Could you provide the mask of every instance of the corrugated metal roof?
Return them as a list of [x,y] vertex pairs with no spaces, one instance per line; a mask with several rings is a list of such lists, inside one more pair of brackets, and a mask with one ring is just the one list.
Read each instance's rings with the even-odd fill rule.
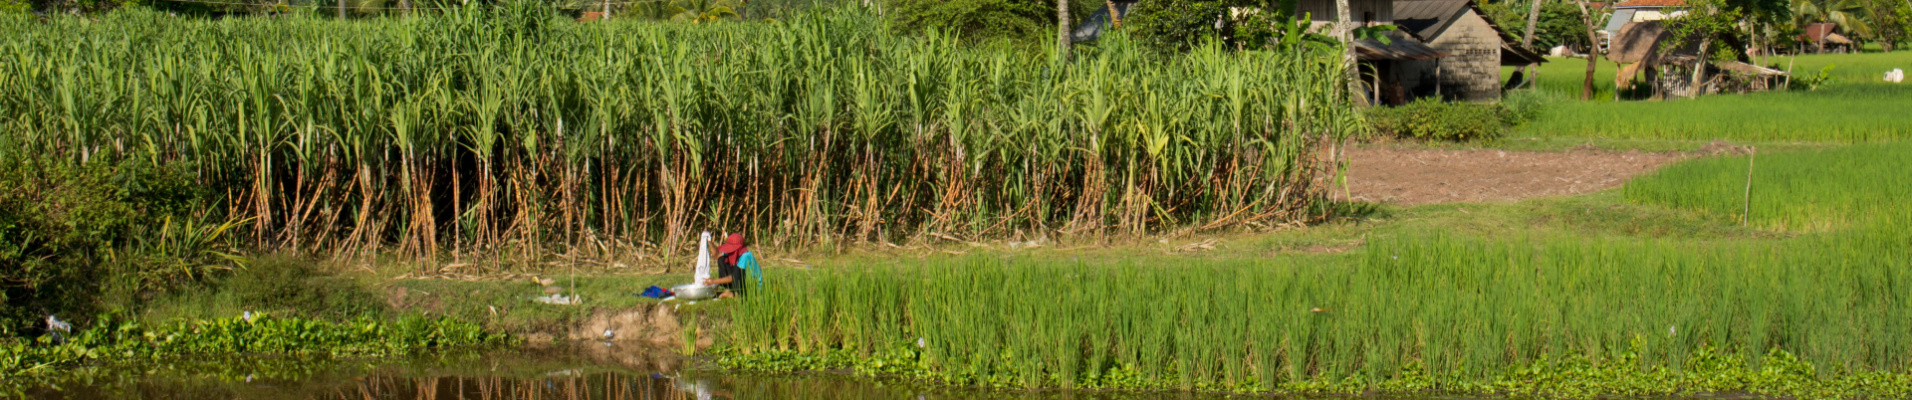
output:
[[1394,36],[1387,45],[1373,39],[1362,39],[1355,42],[1357,57],[1359,61],[1392,61],[1423,60],[1446,57],[1449,55],[1417,42]]
[[1448,27],[1469,8],[1469,0],[1395,0],[1393,11],[1394,23],[1405,31],[1423,40],[1431,40]]
[[1632,9],[1616,10],[1608,22],[1608,23],[1602,30],[1606,32],[1617,32],[1628,23],[1631,22],[1636,11]]

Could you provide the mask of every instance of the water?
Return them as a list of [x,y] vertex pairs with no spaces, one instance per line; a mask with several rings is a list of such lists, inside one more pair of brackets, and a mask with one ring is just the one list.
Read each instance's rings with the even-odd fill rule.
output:
[[83,367],[69,370],[66,377],[27,390],[27,399],[147,399],[454,400],[536,400],[771,399],[816,400],[881,399],[916,400],[978,399],[1079,400],[1176,399],[1212,399],[1244,397],[1176,392],[1130,393],[1064,391],[1060,390],[1022,391],[937,387],[893,380],[870,379],[829,372],[794,374],[744,374],[699,369],[668,351],[655,348],[583,344],[557,347],[486,351],[455,351],[416,357],[363,360],[343,360],[258,356],[199,358]]

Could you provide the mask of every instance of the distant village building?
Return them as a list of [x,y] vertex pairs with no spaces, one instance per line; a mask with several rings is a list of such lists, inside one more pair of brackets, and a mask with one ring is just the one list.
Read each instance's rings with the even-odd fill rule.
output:
[[1602,41],[1602,50],[1610,48],[1613,35],[1618,34],[1623,27],[1629,24],[1639,22],[1659,21],[1678,17],[1684,14],[1684,9],[1686,5],[1684,0],[1628,0],[1612,5],[1612,14],[1605,27],[1596,31]]
[[1475,101],[1497,101],[1500,97],[1502,66],[1518,66],[1544,62],[1544,57],[1520,45],[1518,39],[1491,20],[1470,0],[1395,0],[1394,23],[1411,37],[1448,56],[1444,58],[1403,62],[1393,79],[1413,91],[1413,97],[1437,96],[1445,99]]
[[[1684,14],[1684,9],[1686,5],[1684,0],[1627,0],[1613,6],[1614,12],[1608,26],[1616,32],[1620,25],[1630,22],[1657,21],[1676,18]],[[1619,25],[1615,25],[1616,21]]]
[[1833,52],[1842,53],[1850,51],[1854,42],[1837,32],[1838,26],[1833,23],[1813,23],[1805,26],[1802,34],[1794,39],[1802,45],[1801,51],[1813,51],[1819,53]]

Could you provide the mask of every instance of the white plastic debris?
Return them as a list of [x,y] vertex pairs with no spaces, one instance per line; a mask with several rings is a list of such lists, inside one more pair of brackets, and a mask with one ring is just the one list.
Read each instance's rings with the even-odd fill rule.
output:
[[565,296],[561,294],[555,294],[547,296],[533,297],[533,300],[546,304],[567,305],[578,304],[579,300],[578,296]]

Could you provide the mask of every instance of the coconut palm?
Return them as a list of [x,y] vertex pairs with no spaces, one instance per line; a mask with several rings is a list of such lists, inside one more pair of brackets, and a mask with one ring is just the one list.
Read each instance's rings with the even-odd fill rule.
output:
[[731,0],[678,0],[671,2],[670,7],[674,10],[673,14],[669,19],[673,21],[695,23],[712,22],[727,19],[735,19],[739,17]]
[[1808,24],[1829,22],[1835,24],[1843,31],[1849,34],[1865,37],[1870,37],[1873,33],[1867,15],[1867,11],[1862,2],[1855,0],[1795,0],[1793,4],[1793,13],[1796,26],[1803,28]]

